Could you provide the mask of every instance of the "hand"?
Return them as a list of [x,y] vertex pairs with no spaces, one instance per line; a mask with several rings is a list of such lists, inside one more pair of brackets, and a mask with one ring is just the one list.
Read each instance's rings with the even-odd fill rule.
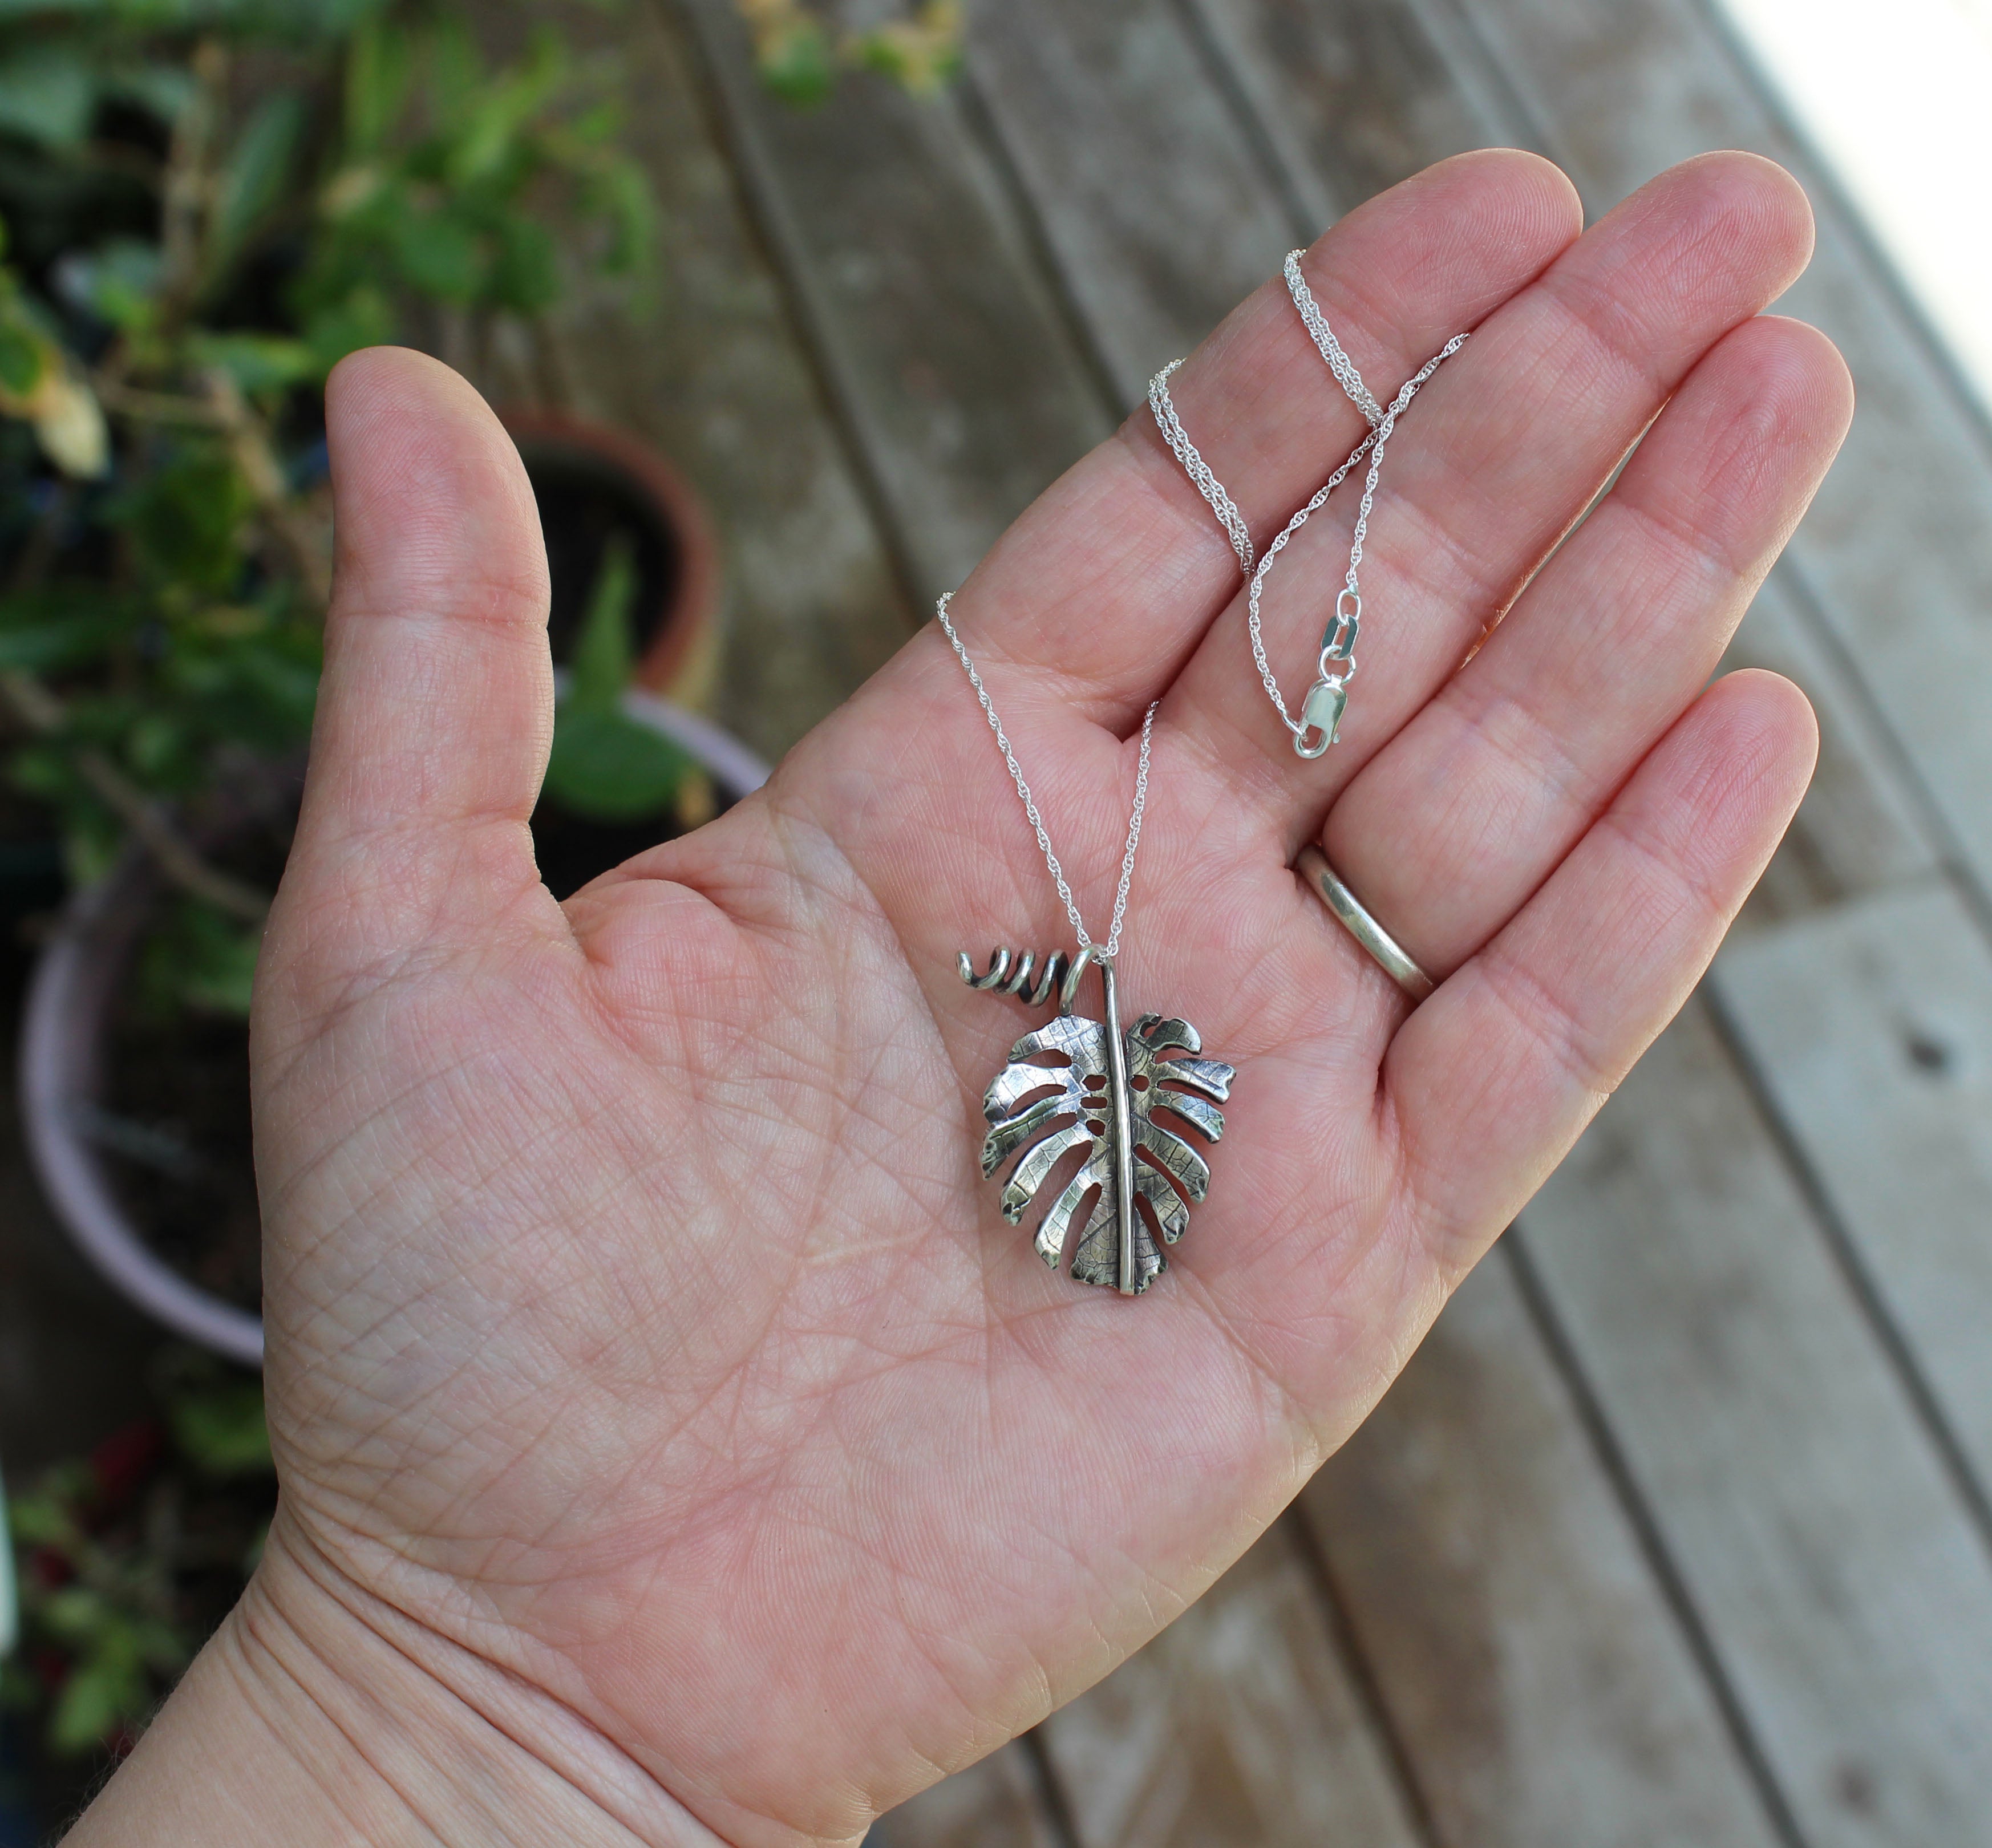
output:
[[[1803,697],[1770,675],[1707,676],[1845,431],[1850,387],[1821,336],[1757,314],[1804,264],[1810,217],[1789,178],[1748,156],[1715,155],[1665,175],[1583,237],[1572,189],[1545,162],[1506,152],[1448,162],[1362,207],[1315,246],[1305,267],[1332,325],[1380,391],[1465,326],[1478,331],[1421,394],[1393,444],[1366,562],[1363,663],[1340,744],[1316,765],[1294,757],[1250,667],[1236,561],[1144,411],[1047,492],[978,568],[953,605],[1097,933],[1117,874],[1141,711],[1163,701],[1120,977],[1128,1008],[1183,1014],[1238,1073],[1209,1196],[1154,1291],[1134,1304],[1047,1272],[978,1173],[982,1089],[1037,1014],[959,983],[955,953],[1069,943],[1048,876],[960,670],[933,625],[786,758],[764,792],[558,904],[537,881],[527,831],[551,731],[544,567],[530,493],[503,432],[469,388],[433,361],[386,350],[347,361],[329,395],[340,553],[309,790],[261,971],[254,1035],[273,1419],[284,1496],[268,1563],[217,1657],[293,1761],[322,1747],[356,1768],[313,1786],[363,1835],[518,1839],[834,1841],[1097,1679],[1210,1584],[1363,1417],[1470,1267],[1688,993],[1799,800],[1816,744]],[[1185,424],[1265,542],[1361,431],[1274,281],[1236,311],[1173,381]],[[1269,580],[1267,639],[1292,700],[1340,576],[1349,513],[1339,496]],[[1323,824],[1329,859],[1443,985],[1414,1012],[1289,870]],[[171,1713],[96,1819],[107,1840],[197,1734]],[[1542,564],[1656,411],[1659,417],[1607,500]]]

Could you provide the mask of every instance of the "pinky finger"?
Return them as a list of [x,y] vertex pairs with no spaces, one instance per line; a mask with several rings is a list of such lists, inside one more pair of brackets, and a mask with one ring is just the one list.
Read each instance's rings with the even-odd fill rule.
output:
[[1802,693],[1776,675],[1745,671],[1719,680],[1677,721],[1527,905],[1404,1024],[1386,1059],[1384,1082],[1398,1122],[1404,1197],[1428,1248],[1450,1274],[1468,1267],[1550,1174],[1616,1085],[1683,1004],[1786,830],[1808,783],[1816,753],[1816,724]]

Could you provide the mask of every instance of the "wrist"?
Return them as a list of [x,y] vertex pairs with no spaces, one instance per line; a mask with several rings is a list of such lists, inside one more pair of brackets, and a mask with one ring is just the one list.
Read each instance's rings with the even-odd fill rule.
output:
[[628,1755],[561,1703],[503,1668],[444,1638],[363,1591],[286,1531],[281,1514],[257,1577],[126,1761],[65,1840],[70,1848],[261,1848],[278,1839],[290,1848],[476,1843],[481,1848],[555,1840],[576,1848],[723,1848],[723,1844]]

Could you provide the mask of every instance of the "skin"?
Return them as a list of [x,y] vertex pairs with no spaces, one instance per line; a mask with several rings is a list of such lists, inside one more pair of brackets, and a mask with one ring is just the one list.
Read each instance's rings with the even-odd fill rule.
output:
[[[1096,932],[1117,871],[1141,712],[1159,697],[1149,810],[1120,963],[1124,1008],[1183,1014],[1239,1072],[1209,1195],[1151,1294],[1133,1304],[1048,1273],[977,1173],[982,1088],[1038,1014],[958,983],[954,953],[1069,942],[1049,881],[960,670],[932,624],[733,811],[557,903],[537,881],[527,830],[551,729],[544,566],[530,496],[510,443],[469,387],[431,360],[383,349],[346,361],[328,392],[339,550],[309,789],[260,970],[254,1040],[274,1427],[283,1505],[248,1596],[72,1841],[831,1843],[1097,1681],[1208,1587],[1369,1411],[1447,1297],[1685,997],[1791,817],[1814,761],[1810,709],[1775,676],[1707,677],[1845,433],[1850,387],[1822,336],[1760,313],[1804,266],[1810,217],[1789,176],[1748,155],[1714,155],[1666,173],[1585,234],[1568,182],[1533,156],[1489,152],[1444,163],[1361,207],[1312,247],[1306,271],[1344,345],[1380,391],[1471,326],[1394,438],[1365,565],[1363,658],[1341,743],[1315,765],[1294,758],[1251,672],[1236,561],[1144,412],[1049,489],[978,567],[954,605]],[[1361,431],[1274,281],[1229,317],[1173,382],[1183,420],[1265,544]],[[1340,578],[1351,510],[1339,496],[1268,581],[1267,636],[1292,699]],[[1289,870],[1314,839],[1442,985],[1414,1012]],[[1609,497],[1564,537],[1650,421]]]

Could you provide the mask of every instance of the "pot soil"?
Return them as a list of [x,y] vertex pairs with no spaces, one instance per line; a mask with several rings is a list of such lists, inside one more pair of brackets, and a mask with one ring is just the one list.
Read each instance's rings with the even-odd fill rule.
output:
[[[20,1052],[22,1104],[29,1152],[49,1199],[82,1250],[123,1295],[170,1329],[225,1357],[253,1366],[261,1358],[260,1231],[251,1158],[247,1022],[237,1014],[162,1007],[147,965],[169,950],[172,899],[147,856],[134,850],[105,880],[80,896],[37,962],[29,991]],[[682,831],[674,818],[604,825],[543,803],[532,824],[544,877],[560,897],[634,854]],[[624,712],[663,733],[704,767],[722,808],[762,783],[766,768],[718,727],[638,690],[625,696]],[[217,861],[273,890],[288,840],[268,823],[237,827],[213,853]]]
[[631,612],[638,685],[682,704],[698,704],[709,692],[718,662],[720,557],[704,504],[663,454],[627,432],[558,411],[511,407],[500,413],[520,454],[538,506],[551,578],[550,644],[556,665],[566,662],[601,571],[606,545],[619,534],[629,541],[636,581]]

